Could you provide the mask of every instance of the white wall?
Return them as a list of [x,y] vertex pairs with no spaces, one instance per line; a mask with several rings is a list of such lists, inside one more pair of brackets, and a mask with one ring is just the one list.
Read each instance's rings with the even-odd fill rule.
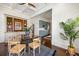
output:
[[5,28],[4,25],[5,25],[4,21],[5,23],[4,19],[4,15],[0,13],[0,42],[3,42],[4,41],[4,37],[5,33],[4,35]]
[[[64,4],[60,3],[62,4],[58,4],[53,8],[52,9],[52,45],[54,45],[67,49],[68,43],[68,41],[64,41],[64,40],[60,38],[60,34],[58,33],[62,32],[62,30],[59,25],[59,22],[64,21],[65,21],[70,18],[74,18],[78,16],[79,16],[79,4]],[[77,49],[77,52],[79,52],[79,43],[78,45],[79,41],[79,40],[76,40],[75,45]]]
[[0,5],[0,42],[4,42],[5,41],[5,37],[8,37],[6,38],[7,40],[10,36],[22,34],[25,32],[16,32],[12,33],[14,32],[6,33],[6,15],[5,14],[11,15],[14,16],[25,19],[26,21],[28,18],[28,16],[27,15],[22,13],[17,10],[14,10],[10,8],[5,7],[1,7]]

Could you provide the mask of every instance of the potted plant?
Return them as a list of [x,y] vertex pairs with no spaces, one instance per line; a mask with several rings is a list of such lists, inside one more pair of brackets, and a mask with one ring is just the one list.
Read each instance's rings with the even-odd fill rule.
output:
[[27,36],[29,35],[30,31],[30,27],[25,27],[24,30]]
[[77,30],[76,29],[79,24],[79,17],[78,17],[75,19],[74,20],[70,19],[68,19],[72,21],[62,22],[60,22],[61,29],[62,27],[64,31],[64,33],[60,33],[62,38],[65,40],[69,40],[69,42],[68,51],[70,55],[74,55],[75,53],[75,47],[73,43],[75,40],[76,39],[79,37],[79,31]]

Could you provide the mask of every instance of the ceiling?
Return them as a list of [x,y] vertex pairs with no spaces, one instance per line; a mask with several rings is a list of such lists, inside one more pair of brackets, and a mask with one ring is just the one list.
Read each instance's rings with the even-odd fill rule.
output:
[[[36,11],[33,10],[28,7],[24,4],[25,5],[19,5],[19,3],[0,3],[0,9],[4,9],[7,10],[5,9],[9,8],[13,10],[18,10],[16,11],[21,12],[29,16],[29,17],[36,13],[37,13],[42,17],[47,18],[45,19],[50,19],[51,21],[52,17],[52,9],[49,10],[48,8],[47,12],[45,8],[48,6],[50,6],[50,3],[31,3],[34,4],[36,7]],[[40,11],[44,10],[43,11],[45,10],[46,11],[39,14]],[[52,5],[53,7],[53,4]],[[3,8],[1,8],[1,7],[2,7]]]
[[51,9],[39,15],[49,20],[53,19],[52,18],[52,9]]
[[20,12],[28,14],[29,16],[40,10],[48,5],[47,3],[31,3],[34,4],[36,7],[36,11],[33,10],[28,7],[24,4],[25,5],[19,5],[19,3],[0,3],[0,7],[2,7],[2,6],[7,8],[8,7],[12,8],[12,10],[18,10]]

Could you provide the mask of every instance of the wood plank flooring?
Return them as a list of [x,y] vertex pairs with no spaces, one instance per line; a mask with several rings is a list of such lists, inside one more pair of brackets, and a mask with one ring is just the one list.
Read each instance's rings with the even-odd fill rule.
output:
[[[7,44],[5,43],[0,43],[0,56],[7,56],[8,52]],[[57,56],[66,56],[65,51],[65,49],[60,48],[56,46],[53,46],[52,49],[56,49],[57,50],[56,55]]]
[[0,56],[6,56],[8,52],[8,47],[6,43],[0,43]]
[[56,56],[68,56],[66,54],[66,50],[64,49],[53,45],[52,47],[52,51],[54,48],[56,51]]

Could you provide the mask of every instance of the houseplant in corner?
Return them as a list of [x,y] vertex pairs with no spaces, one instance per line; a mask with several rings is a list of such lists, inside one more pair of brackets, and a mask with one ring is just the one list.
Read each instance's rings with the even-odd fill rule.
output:
[[74,43],[75,39],[79,38],[79,30],[75,30],[78,28],[79,24],[79,17],[75,18],[74,20],[70,19],[72,21],[64,22],[60,22],[60,27],[63,28],[64,32],[62,33],[60,33],[62,38],[65,40],[69,40],[69,42],[68,51],[70,55],[74,55],[75,53],[75,47],[73,43]]

